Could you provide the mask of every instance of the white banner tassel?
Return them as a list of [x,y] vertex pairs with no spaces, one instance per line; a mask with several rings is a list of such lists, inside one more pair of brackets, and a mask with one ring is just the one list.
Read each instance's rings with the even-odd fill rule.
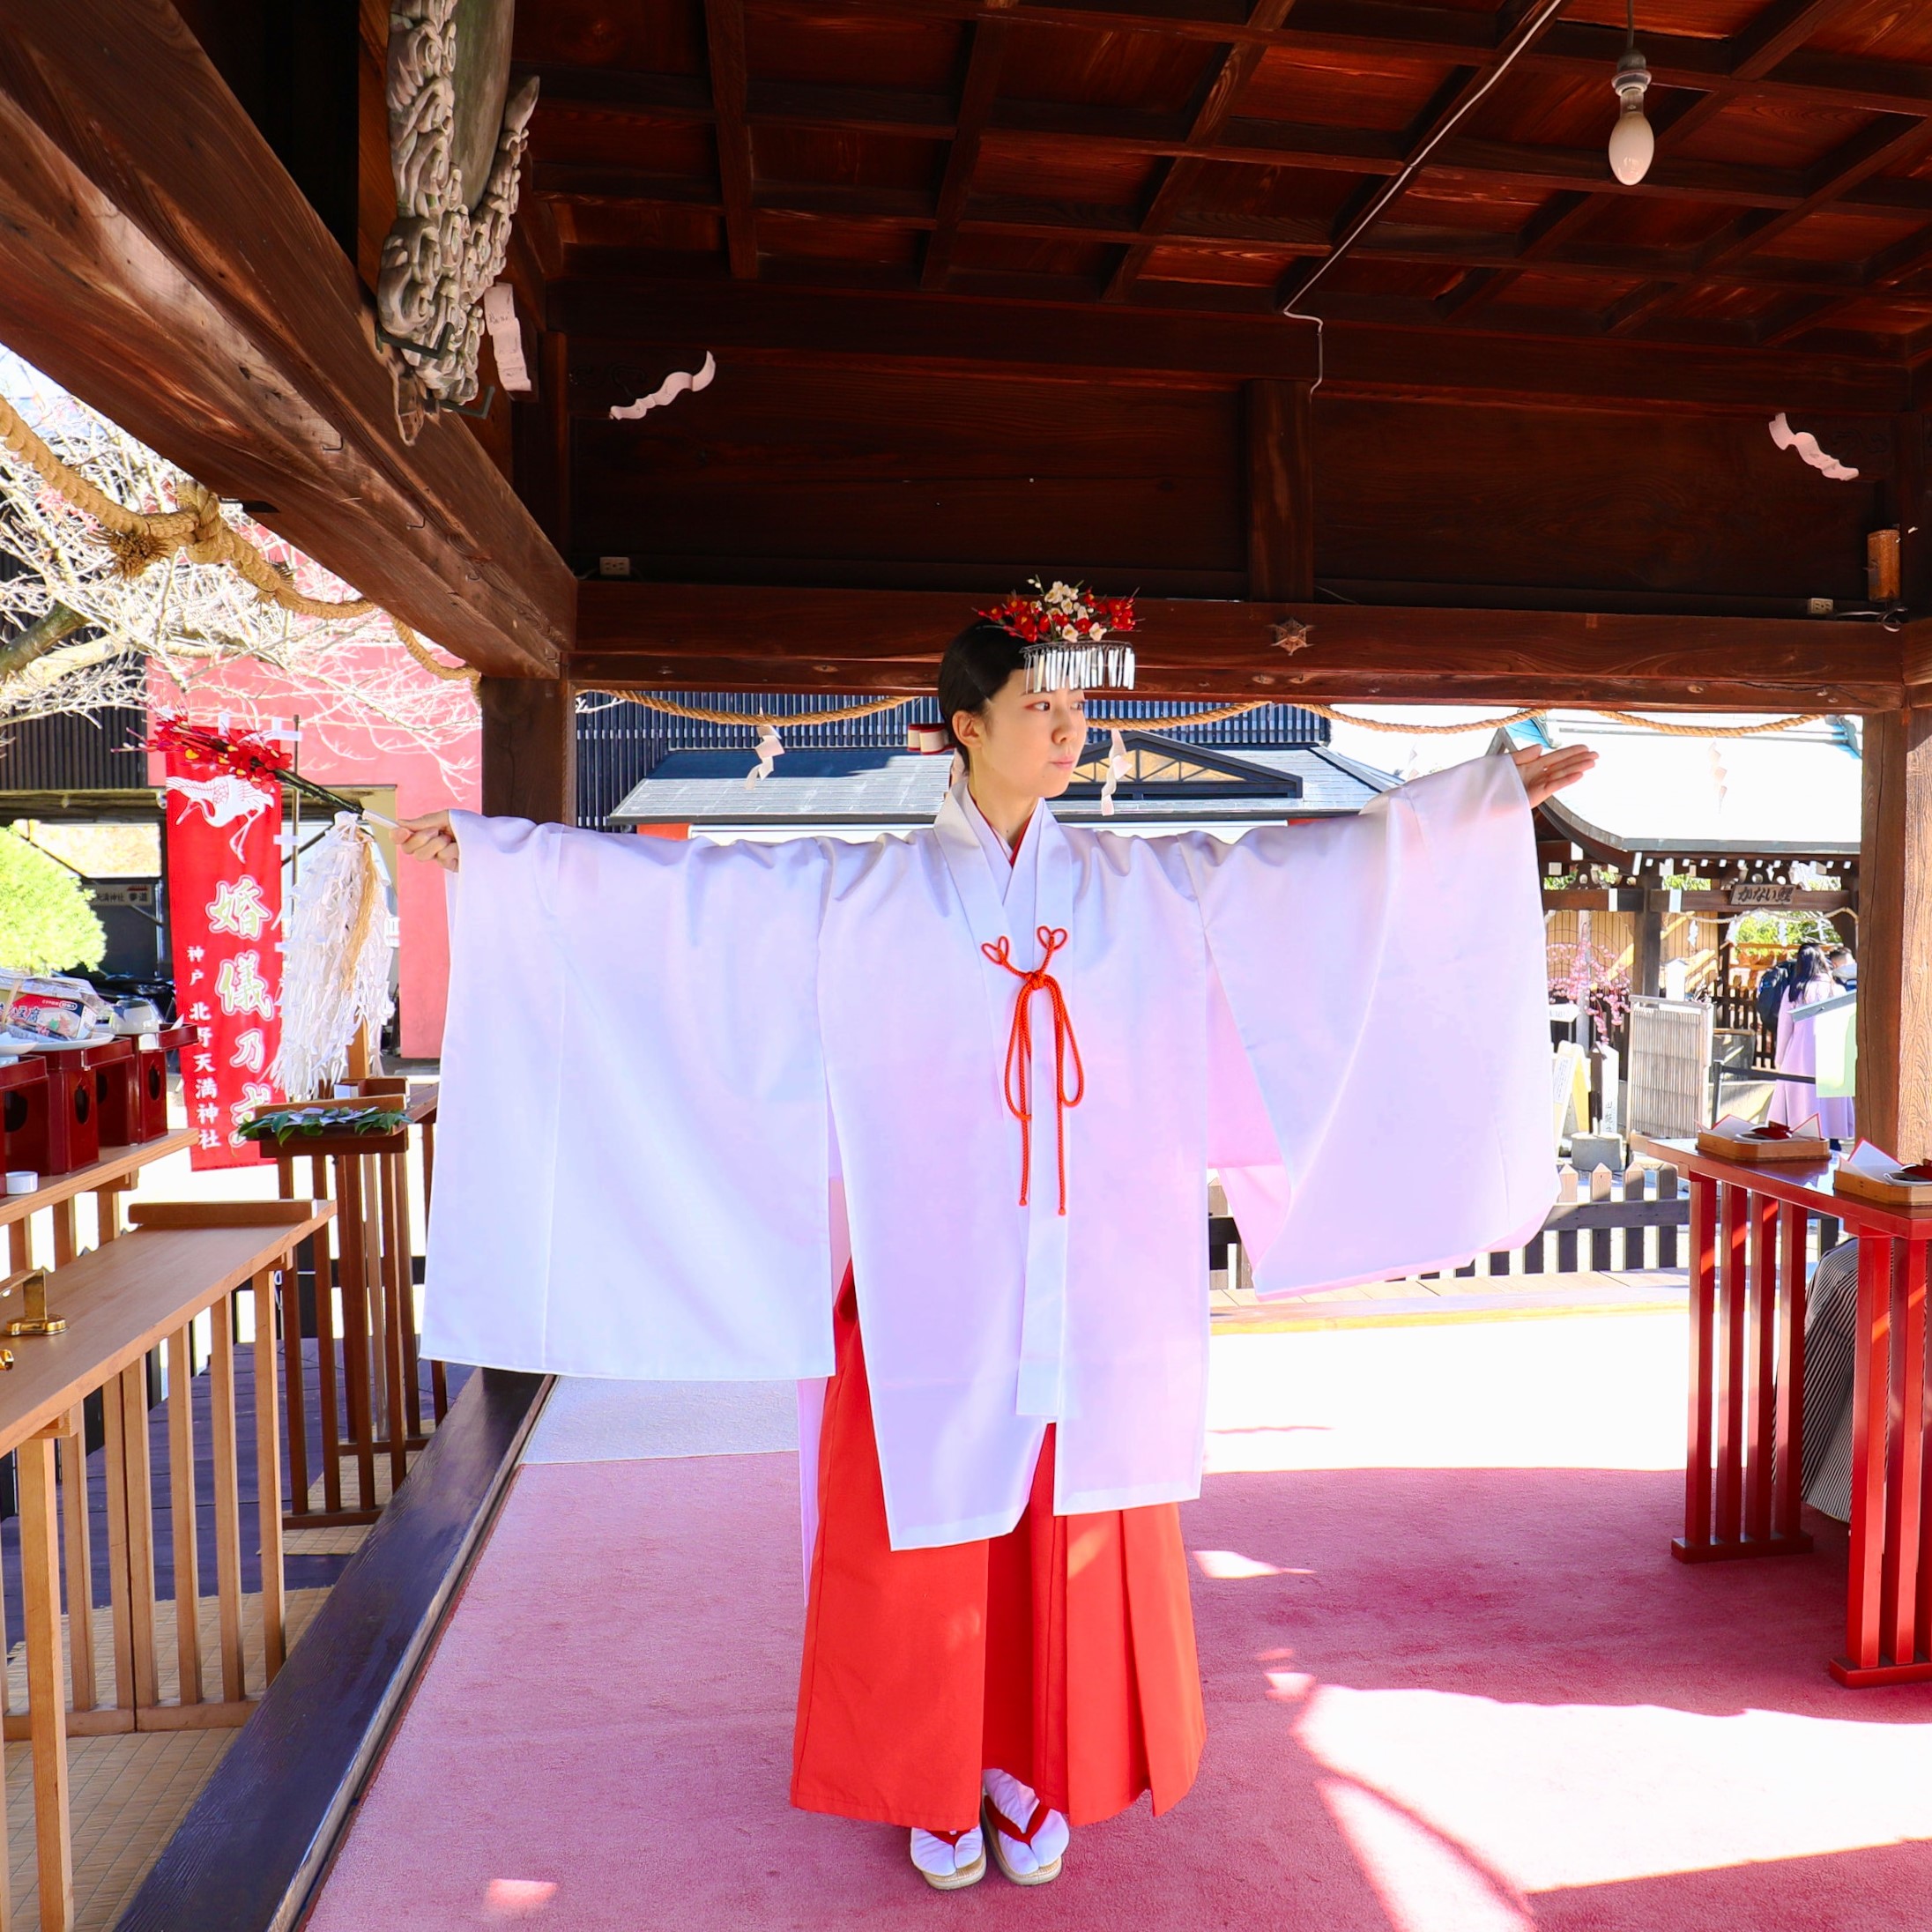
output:
[[755,750],[757,763],[743,781],[747,789],[751,789],[770,775],[775,760],[783,754],[784,747],[777,729],[769,723],[759,725]]
[[1117,788],[1120,781],[1128,775],[1129,765],[1122,732],[1116,727],[1110,732],[1110,749],[1108,760],[1108,773],[1100,795],[1100,814],[1109,818],[1114,815],[1114,799]]
[[339,813],[303,869],[287,921],[284,961],[281,1043],[270,1076],[289,1099],[307,1099],[332,1087],[346,1073],[349,1046],[365,1025],[378,1032],[394,1010],[390,991],[391,943],[386,902],[387,875],[374,836],[353,814]]

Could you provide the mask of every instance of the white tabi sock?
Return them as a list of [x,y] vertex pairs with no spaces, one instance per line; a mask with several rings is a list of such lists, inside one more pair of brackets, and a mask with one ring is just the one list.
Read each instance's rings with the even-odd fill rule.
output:
[[942,1878],[971,1868],[983,1856],[983,1834],[980,1827],[977,1826],[962,1835],[955,1845],[925,1830],[912,1827],[910,1834],[910,1856],[914,1866],[922,1872]]
[[[1070,1828],[1064,1814],[1050,1809],[1029,1846],[1001,1832],[1002,1850],[1010,1867],[1022,1876],[1052,1863],[1063,1855],[1070,1842]],[[1003,1771],[990,1768],[984,1772],[984,1790],[1005,1818],[1023,1830],[1029,1822],[1038,1800],[1034,1790]]]

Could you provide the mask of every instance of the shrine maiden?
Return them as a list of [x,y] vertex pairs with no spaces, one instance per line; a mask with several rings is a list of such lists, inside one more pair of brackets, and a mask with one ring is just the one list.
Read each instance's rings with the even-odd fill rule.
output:
[[799,1806],[911,1827],[913,1863],[938,1887],[972,1884],[992,1857],[1022,1884],[1058,1876],[1069,1831],[1150,1794],[1163,1810],[1192,1783],[1204,1730],[1177,1508],[1200,1486],[1208,1358],[1207,1174],[1218,1169],[1263,1296],[1449,1267],[1540,1227],[1552,1193],[1542,925],[1527,802],[1579,776],[1589,753],[1485,758],[1391,791],[1356,818],[1258,829],[1234,841],[1061,828],[1044,801],[1065,790],[1087,739],[1083,695],[1009,629],[982,620],[947,651],[939,689],[966,767],[931,829],[868,843],[678,843],[452,814],[417,822],[405,848],[453,866],[450,977],[423,1349],[438,1358],[561,1374],[676,1379],[792,1378],[823,1393],[821,1426],[804,1430],[816,1510],[791,1795]]

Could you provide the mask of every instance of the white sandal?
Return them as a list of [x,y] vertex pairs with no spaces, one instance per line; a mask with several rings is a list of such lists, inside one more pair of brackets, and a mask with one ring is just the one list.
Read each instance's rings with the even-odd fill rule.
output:
[[1022,1887],[1044,1884],[1059,1878],[1064,1867],[1064,1853],[1027,1872],[1017,1869],[1004,1848],[1007,1839],[1032,1850],[1037,1836],[1060,1817],[1033,1794],[1030,1813],[1023,1828],[1007,1817],[990,1792],[982,1799],[982,1817],[986,1843],[1004,1877]]
[[[977,1883],[985,1876],[987,1862],[982,1828],[977,1824],[959,1832],[931,1832],[913,1827],[910,1839],[910,1857],[915,1868],[929,1885],[940,1891],[960,1890]],[[950,1856],[948,1869],[941,1874],[922,1861],[922,1853],[935,1865],[942,1856]],[[967,1862],[960,1863],[961,1853],[967,1854]]]

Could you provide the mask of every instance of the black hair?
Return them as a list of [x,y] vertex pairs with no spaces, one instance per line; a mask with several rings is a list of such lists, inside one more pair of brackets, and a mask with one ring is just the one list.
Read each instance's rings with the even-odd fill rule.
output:
[[955,750],[966,754],[953,729],[953,718],[960,710],[980,715],[990,700],[1004,688],[1014,672],[1024,669],[1023,642],[991,620],[979,619],[959,633],[947,647],[939,667],[937,690],[941,724]]
[[1832,976],[1824,947],[1816,943],[1807,942],[1799,947],[1792,962],[1791,981],[1794,985],[1802,986],[1816,981],[1831,979]]

